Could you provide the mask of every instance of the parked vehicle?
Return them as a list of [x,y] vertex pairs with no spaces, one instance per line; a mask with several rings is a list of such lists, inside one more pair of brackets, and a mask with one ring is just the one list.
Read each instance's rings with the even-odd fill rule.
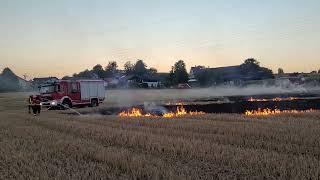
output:
[[69,80],[63,80],[56,82],[47,84],[40,86],[40,90],[41,106],[58,106],[62,107],[69,108],[76,106],[85,106],[96,107],[105,100],[105,94],[104,81],[100,80],[77,80],[73,81]]

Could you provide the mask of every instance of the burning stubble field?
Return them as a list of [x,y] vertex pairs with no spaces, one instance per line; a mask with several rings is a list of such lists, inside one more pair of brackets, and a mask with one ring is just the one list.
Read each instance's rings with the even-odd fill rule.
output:
[[[169,118],[139,117],[141,118],[94,115],[77,116],[60,111],[44,111],[38,118],[27,114],[24,99],[28,94],[23,93],[0,94],[0,179],[99,179],[214,179],[218,178],[225,179],[267,178],[274,179],[318,179],[320,175],[320,113],[316,112],[296,114],[282,114],[267,116],[247,116],[239,114],[210,114]],[[128,103],[133,100],[127,92],[112,91],[106,102],[103,106],[112,106],[118,103]],[[155,100],[155,95],[150,91],[131,92],[140,100]],[[157,99],[172,98],[170,94]],[[79,111],[88,111],[88,109],[83,109]]]

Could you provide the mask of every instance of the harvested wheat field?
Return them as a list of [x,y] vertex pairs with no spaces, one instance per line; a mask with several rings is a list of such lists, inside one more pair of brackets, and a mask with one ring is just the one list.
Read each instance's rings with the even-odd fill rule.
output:
[[320,174],[320,112],[297,114],[284,114],[261,117],[248,117],[243,115],[227,114],[211,114],[168,119],[169,118],[122,118],[115,116],[103,116],[99,115],[79,116],[64,114],[60,111],[45,111],[38,118],[27,114],[24,104],[25,94],[0,94],[0,179],[160,179],[263,179],[318,179]]

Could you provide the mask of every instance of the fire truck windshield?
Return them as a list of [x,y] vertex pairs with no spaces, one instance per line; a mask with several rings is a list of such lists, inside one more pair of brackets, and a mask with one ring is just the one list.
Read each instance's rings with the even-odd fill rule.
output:
[[47,85],[45,86],[41,86],[40,89],[40,93],[42,94],[55,92],[55,85]]

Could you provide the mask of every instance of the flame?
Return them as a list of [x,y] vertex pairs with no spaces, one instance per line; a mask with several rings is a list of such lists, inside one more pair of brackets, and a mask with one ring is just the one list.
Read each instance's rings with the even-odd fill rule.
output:
[[[206,113],[202,112],[196,112],[198,111],[192,112],[194,111],[187,112],[183,106],[183,105],[180,104],[177,108],[176,112],[172,112],[164,113],[162,116],[162,117],[167,118],[177,117],[189,115],[202,115]],[[119,114],[120,117],[158,117],[160,116],[149,114],[151,113],[145,114],[143,114],[141,109],[137,108],[132,108],[132,109],[128,111],[124,111],[120,113]]]
[[298,98],[293,97],[283,98],[278,97],[271,99],[256,99],[252,97],[251,96],[248,100],[248,101],[253,102],[257,102],[272,101],[290,101],[298,99]]
[[267,99],[255,99],[252,97],[251,96],[248,100],[248,101],[253,102],[267,101]]
[[119,115],[120,116],[136,117],[138,117],[142,116],[142,113],[140,109],[136,108],[132,108],[131,110],[126,112],[126,111],[121,112]]
[[175,115],[175,113],[169,112],[170,113],[165,113],[163,116],[163,117],[168,118],[174,117]]
[[314,112],[316,111],[312,109],[306,110],[287,110],[271,109],[260,109],[260,108],[257,110],[247,110],[245,113],[245,115],[250,116],[265,116],[278,114],[289,113],[297,114],[300,113],[307,113]]

